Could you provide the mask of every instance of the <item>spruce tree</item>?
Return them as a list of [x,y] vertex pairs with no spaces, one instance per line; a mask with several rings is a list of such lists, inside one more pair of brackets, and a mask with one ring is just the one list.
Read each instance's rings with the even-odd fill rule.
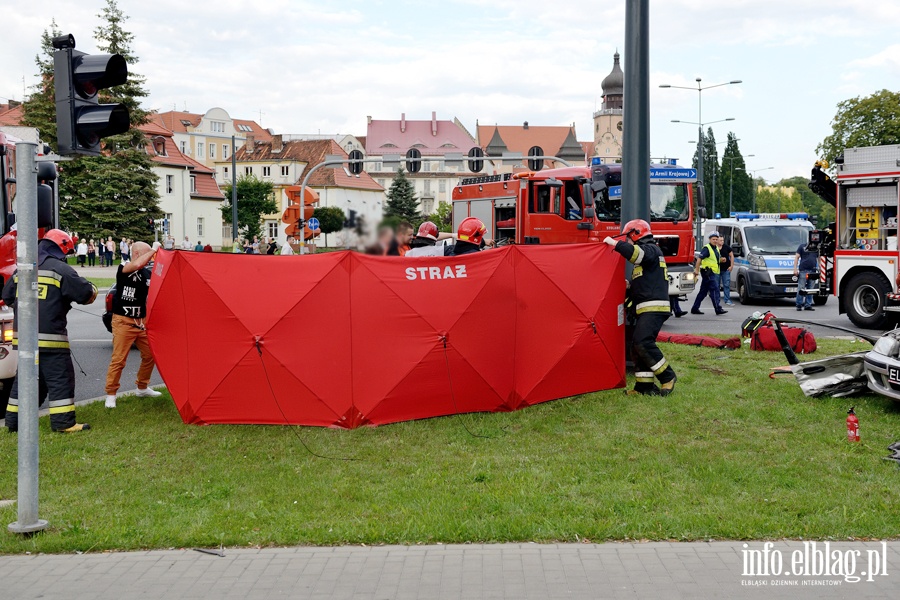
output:
[[40,82],[32,87],[32,92],[23,103],[23,115],[22,124],[29,127],[33,127],[38,129],[42,140],[50,145],[55,152],[57,148],[57,136],[55,95],[53,83],[53,54],[52,39],[61,34],[56,22],[52,20],[49,29],[42,32],[41,39],[41,52],[35,56]]
[[415,190],[413,185],[401,167],[393,181],[387,194],[387,201],[384,216],[389,219],[392,217],[405,220],[411,223],[420,219],[419,203],[415,195]]

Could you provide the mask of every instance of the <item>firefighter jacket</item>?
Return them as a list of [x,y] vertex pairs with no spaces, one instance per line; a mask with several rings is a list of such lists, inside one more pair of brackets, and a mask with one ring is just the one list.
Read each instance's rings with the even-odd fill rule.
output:
[[707,269],[716,274],[720,274],[720,255],[717,247],[716,247],[711,244],[707,244],[701,251],[700,256],[701,260],[700,263],[700,269]]
[[[88,304],[96,297],[97,289],[93,284],[78,275],[74,269],[61,259],[62,253],[55,244],[49,241],[42,241],[39,246],[38,295],[39,350],[43,352],[69,352],[69,342],[67,334],[67,315],[71,307],[71,303]],[[18,272],[5,285],[2,292],[2,300],[9,306],[16,308],[18,277]],[[18,336],[16,332],[13,342],[14,347],[18,347]],[[18,310],[14,327],[17,333]]]
[[652,238],[645,241],[640,239],[635,245],[622,241],[617,242],[615,250],[634,265],[630,287],[629,296],[637,315],[651,312],[670,313],[670,307],[668,290],[669,286],[666,263],[662,251]]

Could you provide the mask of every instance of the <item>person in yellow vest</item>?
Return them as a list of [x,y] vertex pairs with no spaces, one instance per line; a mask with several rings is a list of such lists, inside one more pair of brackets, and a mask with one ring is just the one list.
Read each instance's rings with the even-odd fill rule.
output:
[[703,299],[708,295],[712,302],[716,314],[720,315],[728,313],[720,305],[719,279],[721,258],[718,247],[718,241],[720,236],[718,232],[713,232],[708,235],[709,243],[700,251],[700,260],[695,263],[695,274],[702,277],[701,285],[691,310],[691,314],[700,315],[705,314],[699,309]]

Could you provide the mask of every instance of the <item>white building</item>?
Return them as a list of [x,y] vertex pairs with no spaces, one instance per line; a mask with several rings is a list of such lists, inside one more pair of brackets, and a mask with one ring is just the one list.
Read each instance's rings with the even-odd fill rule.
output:
[[211,245],[215,250],[223,246],[222,216],[220,211],[224,198],[214,178],[215,171],[183,154],[175,143],[172,132],[154,123],[149,123],[140,127],[148,139],[148,152],[154,164],[153,170],[158,176],[158,190],[160,198],[160,207],[165,214],[169,231],[179,245],[186,235],[194,245],[198,242]]

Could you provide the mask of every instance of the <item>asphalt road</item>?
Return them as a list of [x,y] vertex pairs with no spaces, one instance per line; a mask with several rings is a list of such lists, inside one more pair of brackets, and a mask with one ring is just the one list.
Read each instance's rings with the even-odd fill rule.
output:
[[[100,318],[104,310],[105,290],[94,304],[88,306],[74,305],[69,314],[68,329],[73,356],[75,360],[76,382],[75,400],[80,400],[99,397],[105,395],[105,379],[112,348],[112,336],[105,328]],[[140,354],[136,349],[132,349],[120,381],[121,385],[120,391],[129,391],[135,389],[136,374],[140,363]],[[162,384],[162,380],[158,372],[154,369],[151,386]],[[87,375],[82,375],[79,369],[79,363],[81,368]]]
[[[663,331],[674,333],[740,335],[742,322],[755,311],[770,311],[779,318],[795,318],[823,324],[848,328],[857,330],[846,315],[838,315],[837,302],[832,296],[824,306],[814,306],[815,310],[798,312],[793,298],[787,299],[774,299],[750,305],[742,305],[738,299],[736,293],[732,293],[733,307],[723,306],[729,313],[716,317],[710,300],[706,298],[700,308],[704,315],[686,315],[680,318],[671,317],[664,324]],[[849,336],[850,334],[823,327],[803,325],[817,337]],[[682,310],[689,311],[696,295],[696,289],[687,302],[681,304]],[[858,330],[864,333],[878,333],[871,330]]]

